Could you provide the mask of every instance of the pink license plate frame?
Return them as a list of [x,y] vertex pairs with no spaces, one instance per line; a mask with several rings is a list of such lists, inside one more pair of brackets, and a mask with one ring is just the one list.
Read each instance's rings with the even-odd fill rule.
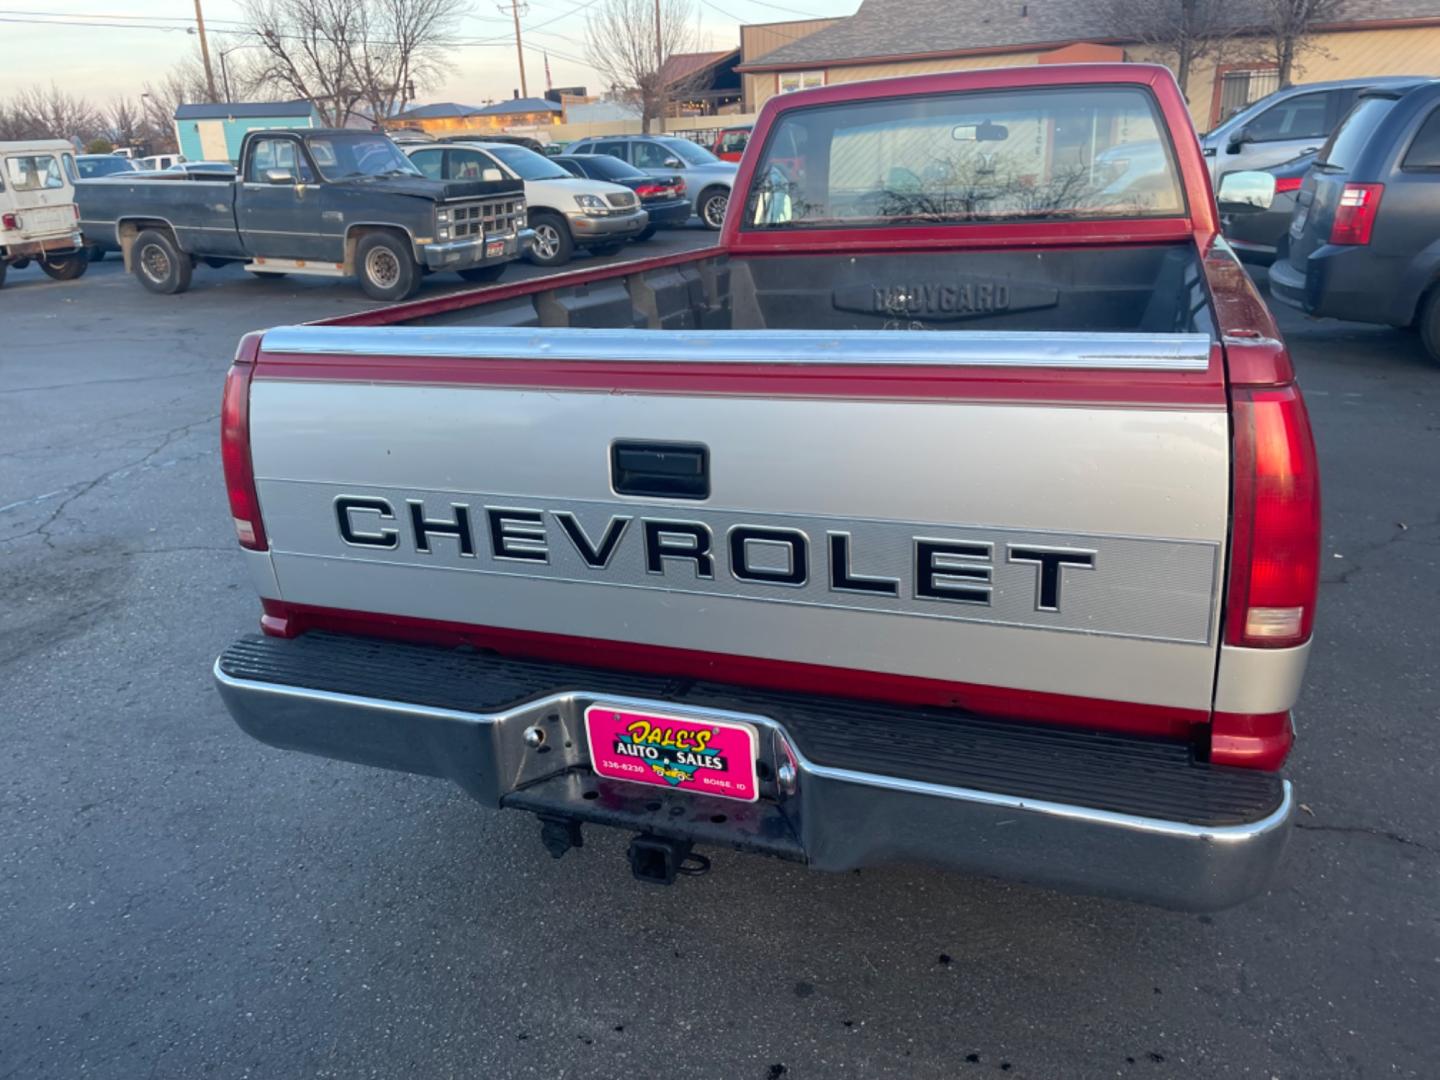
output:
[[737,720],[683,716],[646,708],[600,702],[585,708],[584,719],[592,767],[597,775],[616,780],[752,803],[760,798],[757,759],[759,740],[756,726]]

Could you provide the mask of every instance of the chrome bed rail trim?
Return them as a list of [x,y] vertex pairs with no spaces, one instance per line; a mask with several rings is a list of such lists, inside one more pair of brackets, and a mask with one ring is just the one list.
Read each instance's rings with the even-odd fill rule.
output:
[[1208,368],[1212,343],[1207,334],[1180,334],[970,331],[901,333],[869,330],[729,330],[723,331],[494,327],[364,327],[286,326],[266,331],[261,348],[269,354],[631,362],[976,367],[1042,367],[1090,370],[1140,370],[1195,373]]

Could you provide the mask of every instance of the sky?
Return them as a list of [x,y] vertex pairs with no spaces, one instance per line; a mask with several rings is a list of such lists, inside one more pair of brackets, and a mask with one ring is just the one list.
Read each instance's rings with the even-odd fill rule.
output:
[[[0,0],[0,100],[33,85],[48,87],[51,82],[98,105],[120,96],[137,97],[144,82],[155,80],[196,50],[196,37],[185,30],[194,26],[194,0]],[[418,95],[418,102],[453,101],[470,104],[510,97],[519,84],[512,20],[507,6],[502,14],[494,0],[473,0],[458,32],[469,44],[452,52],[455,68],[443,84]],[[601,89],[597,75],[584,61],[585,10],[606,0],[530,0],[521,10],[529,93],[538,97],[545,88],[544,63],[548,51],[553,86],[587,85],[593,93]],[[703,48],[737,48],[740,23],[760,23],[819,16],[849,15],[858,7],[858,0],[694,0]],[[212,56],[241,15],[239,0],[202,0]]]

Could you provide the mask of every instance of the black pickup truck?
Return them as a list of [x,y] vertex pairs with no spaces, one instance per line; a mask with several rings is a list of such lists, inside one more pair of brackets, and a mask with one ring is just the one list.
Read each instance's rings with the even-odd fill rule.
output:
[[167,178],[118,176],[77,183],[76,200],[87,245],[118,248],[142,285],[159,294],[185,291],[197,262],[218,266],[238,260],[254,273],[355,276],[369,297],[391,301],[410,297],[427,271],[454,271],[468,281],[494,281],[530,242],[522,183],[499,174],[474,181],[436,181],[426,178],[384,134],[345,130],[256,130],[246,135],[236,178],[195,174]]

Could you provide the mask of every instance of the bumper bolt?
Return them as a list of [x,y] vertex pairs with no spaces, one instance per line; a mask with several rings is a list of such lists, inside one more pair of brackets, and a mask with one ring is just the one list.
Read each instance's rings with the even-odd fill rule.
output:
[[546,736],[544,730],[537,726],[530,726],[523,731],[523,740],[526,746],[532,749],[539,748],[545,742]]
[[797,787],[797,775],[795,767],[788,762],[780,764],[776,774],[778,787],[783,794],[790,796],[795,794]]

